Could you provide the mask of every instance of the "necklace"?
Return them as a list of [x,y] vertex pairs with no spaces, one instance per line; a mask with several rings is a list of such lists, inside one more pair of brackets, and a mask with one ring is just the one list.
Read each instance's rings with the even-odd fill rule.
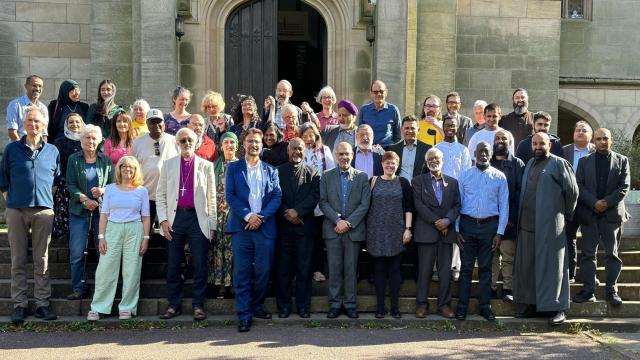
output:
[[185,185],[191,175],[191,171],[193,167],[194,159],[194,157],[188,161],[184,161],[188,164],[188,168],[186,176],[181,172],[180,176],[181,180],[180,179],[181,185],[181,189],[180,187],[181,195],[179,196],[184,196],[186,190],[187,190]]
[[75,105],[73,109],[68,105],[70,104],[66,104],[66,105],[71,112],[76,112],[76,111],[78,104],[79,103],[75,103]]

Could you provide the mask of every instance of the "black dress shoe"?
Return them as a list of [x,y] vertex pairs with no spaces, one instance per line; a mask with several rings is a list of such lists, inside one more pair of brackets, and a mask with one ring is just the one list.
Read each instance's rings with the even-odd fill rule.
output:
[[524,309],[524,310],[515,314],[515,318],[532,318],[537,316],[537,313],[535,305],[528,304]]
[[17,307],[14,309],[14,313],[11,317],[11,321],[12,323],[17,325],[22,324],[27,316],[27,309],[23,307]]
[[572,301],[575,303],[596,302],[596,298],[593,293],[586,293],[585,291],[581,291],[577,293],[577,294],[573,296]]
[[238,324],[238,332],[246,332],[250,331],[251,327],[251,321],[249,320],[240,320]]
[[258,309],[253,312],[253,316],[257,318],[264,319],[269,320],[267,319],[272,319],[272,314],[267,312],[263,309]]
[[359,318],[359,317],[358,313],[356,309],[346,309],[345,314],[346,312],[346,316],[352,319],[354,319]]
[[555,316],[549,319],[549,324],[552,325],[559,325],[563,323],[566,319],[566,315],[564,311],[558,311]]
[[510,289],[503,289],[502,292],[502,300],[505,302],[513,302],[513,297],[512,290]]
[[287,318],[290,316],[291,312],[289,308],[283,308],[278,310],[278,317],[281,318]]
[[342,314],[342,309],[340,308],[331,308],[327,314],[327,318],[331,318],[330,319],[336,318]]
[[310,313],[308,309],[302,309],[298,311],[298,314],[300,318],[310,318]]
[[622,304],[622,300],[618,294],[617,292],[615,292],[607,294],[606,299],[609,304],[613,306],[618,306]]
[[494,321],[495,319],[495,315],[491,309],[491,308],[480,309],[480,315],[488,321]]
[[54,313],[50,311],[48,307],[43,306],[37,308],[35,313],[35,317],[43,319],[48,321],[55,320],[57,319],[57,315]]
[[467,310],[465,309],[457,309],[456,313],[455,314],[455,318],[458,320],[462,321],[466,320]]

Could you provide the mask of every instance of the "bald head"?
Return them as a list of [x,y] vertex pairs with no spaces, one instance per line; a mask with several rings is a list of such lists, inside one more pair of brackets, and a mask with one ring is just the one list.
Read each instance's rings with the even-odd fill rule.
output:
[[299,164],[304,160],[304,155],[305,145],[302,139],[298,137],[294,137],[289,140],[288,147],[288,154],[290,162],[294,164],[294,165]]
[[550,138],[548,134],[544,132],[539,132],[534,134],[532,138],[532,149],[534,153],[534,157],[537,159],[543,159],[548,157],[550,152],[551,146]]
[[340,168],[344,171],[348,170],[350,166],[351,162],[353,158],[353,150],[351,145],[347,142],[341,142],[335,146],[334,152]]
[[482,141],[477,144],[475,151],[475,155],[476,163],[477,167],[483,170],[487,168],[492,155],[492,151],[491,147],[488,142]]
[[596,146],[596,152],[603,154],[608,154],[611,150],[611,148],[613,141],[610,130],[604,128],[600,128],[595,131],[594,136],[594,142]]

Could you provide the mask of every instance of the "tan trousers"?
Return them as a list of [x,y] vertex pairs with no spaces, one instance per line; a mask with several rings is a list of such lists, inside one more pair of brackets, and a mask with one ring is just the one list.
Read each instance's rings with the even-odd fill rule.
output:
[[29,230],[31,230],[31,235],[34,278],[34,297],[36,301],[36,307],[49,306],[49,299],[51,295],[48,267],[48,247],[50,242],[54,211],[49,208],[23,208],[17,209],[7,208],[5,213],[11,254],[11,295],[15,307],[28,307],[26,264],[29,244],[28,238]]
[[492,289],[496,289],[496,285],[500,272],[502,275],[503,285],[503,289],[512,289],[513,262],[515,255],[515,251],[516,245],[514,240],[502,240],[500,244],[499,251],[495,251],[492,261]]

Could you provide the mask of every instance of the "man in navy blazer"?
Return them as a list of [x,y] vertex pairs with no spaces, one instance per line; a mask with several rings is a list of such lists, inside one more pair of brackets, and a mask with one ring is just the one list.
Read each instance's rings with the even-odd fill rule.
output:
[[357,146],[353,148],[353,158],[351,162],[351,167],[366,173],[369,179],[373,176],[380,176],[383,174],[382,163],[381,161],[382,157],[374,148],[373,141],[373,129],[367,124],[358,125],[356,132],[356,140]]
[[229,164],[226,175],[225,188],[225,195],[230,211],[225,231],[232,234],[232,250],[234,255],[233,268],[233,283],[236,294],[236,310],[239,321],[238,332],[250,331],[253,316],[270,320],[271,314],[265,311],[263,306],[274,256],[274,246],[276,235],[276,213],[281,203],[282,196],[277,169],[259,160],[259,155],[262,149],[263,132],[258,129],[248,129],[244,142],[245,158]]

